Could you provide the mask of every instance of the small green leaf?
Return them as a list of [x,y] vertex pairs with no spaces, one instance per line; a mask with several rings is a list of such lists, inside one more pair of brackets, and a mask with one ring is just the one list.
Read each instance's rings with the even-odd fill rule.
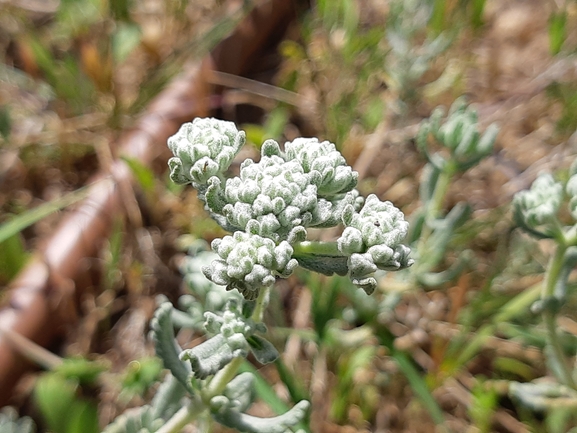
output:
[[483,26],[484,22],[483,21],[483,14],[485,6],[486,0],[471,0],[470,5],[472,10],[470,19],[472,25],[475,30]]
[[263,126],[252,124],[248,124],[243,126],[243,130],[245,131],[246,135],[247,142],[252,143],[256,148],[260,148],[261,144],[265,141],[266,132]]
[[247,339],[250,346],[251,351],[259,363],[263,364],[267,364],[272,362],[276,360],[279,356],[277,349],[268,341],[262,337],[257,335],[253,335]]
[[566,26],[567,18],[567,11],[561,10],[562,11],[552,12],[552,13],[549,19],[549,34],[550,50],[553,55],[555,55],[559,53],[565,41],[567,32]]
[[125,156],[122,156],[121,159],[126,162],[135,176],[138,182],[144,191],[148,194],[152,194],[154,191],[155,181],[155,177],[154,173],[150,168],[146,166],[136,159]]
[[135,395],[139,395],[141,396],[157,381],[162,370],[162,361],[155,357],[146,357],[130,362],[125,371],[122,381],[123,394],[129,398]]
[[76,400],[65,416],[67,426],[65,433],[99,433],[100,429],[99,430],[98,412],[95,404],[87,401],[80,401]]
[[0,284],[10,281],[22,268],[26,262],[28,255],[25,250],[24,243],[20,234],[16,233],[2,242],[0,242]]
[[67,433],[67,424],[71,413],[70,409],[74,404],[77,398],[76,393],[77,385],[58,374],[54,373],[47,373],[38,378],[34,391],[34,399],[44,418],[50,429],[57,433]]
[[94,384],[101,373],[108,370],[108,367],[105,363],[96,361],[91,361],[84,358],[66,358],[53,370],[58,373],[63,377],[67,379],[75,379],[81,384]]
[[0,244],[9,238],[19,233],[26,228],[49,215],[53,213],[77,202],[88,196],[90,189],[89,187],[84,187],[73,192],[69,193],[58,199],[48,202],[14,217],[0,225]]

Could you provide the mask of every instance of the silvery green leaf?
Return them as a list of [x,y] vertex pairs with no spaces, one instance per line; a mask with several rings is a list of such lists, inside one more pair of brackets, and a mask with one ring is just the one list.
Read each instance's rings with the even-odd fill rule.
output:
[[321,198],[318,202],[317,206],[312,213],[312,219],[309,224],[310,227],[323,228],[333,227],[342,223],[346,213],[350,212],[351,205],[354,212],[364,200],[359,199],[359,192],[355,189],[354,189],[341,196],[336,196],[332,199],[328,200]]
[[161,418],[166,420],[173,416],[183,405],[187,391],[175,377],[171,375],[167,375],[156,391],[151,404],[153,411],[153,419],[157,419]]
[[254,375],[249,372],[245,372],[239,374],[228,383],[223,394],[229,401],[233,403],[235,409],[242,412],[248,409],[252,403],[255,397],[254,382]]
[[248,354],[248,344],[244,350],[238,347],[234,349],[230,346],[227,339],[220,333],[193,348],[184,350],[179,357],[183,361],[189,361],[193,372],[194,376],[200,379],[204,379],[211,375],[215,374],[221,369],[229,363],[236,357],[246,357]]
[[[572,174],[567,183],[565,188],[566,192],[569,197],[569,210],[573,218],[577,220],[577,174]],[[577,168],[577,164],[573,164],[570,170],[574,170],[573,165]]]
[[296,425],[303,421],[310,406],[310,403],[306,401],[301,401],[288,411],[281,415],[269,418],[262,418],[249,415],[240,412],[228,398],[224,396],[216,396],[211,401],[211,411],[215,419],[222,424],[230,428],[246,433],[288,433],[292,432]]
[[546,411],[558,407],[570,408],[577,409],[577,391],[554,382],[528,383],[511,382],[509,385],[509,395],[516,400],[533,410],[538,411]]
[[103,433],[154,433],[166,423],[166,420],[159,418],[155,418],[153,409],[148,405],[129,409],[119,416],[103,430]]
[[477,144],[479,140],[479,133],[477,130],[476,125],[468,125],[463,131],[463,133],[454,151],[456,157],[460,159],[465,158],[471,156],[475,157],[475,152],[477,149]]
[[253,335],[247,339],[251,351],[259,363],[263,364],[267,364],[275,361],[279,356],[279,354],[275,347],[268,341],[264,338],[258,335]]
[[[274,144],[269,142],[261,159],[258,163],[248,160],[242,163],[239,177],[227,180],[222,197],[218,196],[219,201],[213,198],[217,184],[211,186],[207,192],[207,202],[214,199],[217,203],[212,210],[217,213],[222,212],[231,225],[274,240],[286,240],[289,234],[294,227],[305,224],[311,220],[311,214],[318,204],[317,186],[311,183],[311,174],[305,173],[302,167],[296,160],[286,161],[279,155]],[[213,207],[211,201],[209,207]]]
[[477,153],[481,155],[487,155],[491,153],[494,147],[495,141],[499,132],[499,126],[494,123],[489,125],[482,135],[477,145]]
[[428,202],[432,199],[434,192],[441,170],[436,166],[432,164],[427,164],[423,169],[419,186],[419,193],[422,203],[426,206]]
[[190,392],[194,393],[190,381],[191,371],[190,366],[179,359],[180,348],[176,342],[171,317],[173,307],[169,302],[165,302],[158,307],[151,323],[151,333],[155,346],[157,356],[161,358],[165,368],[169,369],[173,376]]
[[295,258],[300,266],[311,271],[330,276],[335,274],[343,276],[347,274],[349,270],[347,263],[348,258],[340,256],[332,256],[317,254],[302,254],[295,254]]
[[[424,153],[431,164],[442,171],[448,168],[454,170],[455,168],[461,171],[465,171],[475,165],[492,151],[499,128],[494,124],[490,125],[482,135],[478,129],[478,117],[475,110],[467,106],[464,98],[459,98],[453,103],[445,120],[442,122],[443,109],[436,109],[428,120],[423,121],[417,137],[417,143],[420,150]],[[428,148],[428,137],[430,133],[437,142],[449,150],[451,154],[451,159],[445,159],[437,153],[431,154]]]
[[351,278],[356,279],[369,275],[373,273],[378,269],[369,253],[361,254],[355,253],[350,256],[348,263]]
[[270,139],[265,141],[264,141],[261,147],[261,155],[263,156],[267,156],[269,157],[274,155],[279,156],[281,156],[281,151],[279,145],[275,140]]
[[222,214],[224,208],[227,203],[224,196],[222,188],[222,184],[221,180],[216,177],[213,177],[209,179],[207,188],[204,195],[207,207],[212,212],[216,214]]

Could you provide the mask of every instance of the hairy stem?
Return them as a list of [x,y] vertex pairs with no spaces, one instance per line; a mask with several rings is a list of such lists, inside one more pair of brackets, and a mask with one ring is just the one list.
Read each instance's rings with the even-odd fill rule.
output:
[[230,381],[236,376],[244,358],[240,357],[235,358],[214,376],[207,388],[202,394],[205,404],[209,404],[211,399],[215,396],[222,394],[222,393]]
[[172,416],[161,428],[156,431],[156,433],[179,433],[189,423],[198,417],[206,408],[201,402],[196,399],[190,403],[183,407]]
[[264,310],[268,304],[270,291],[270,287],[265,287],[260,290],[258,297],[256,301],[256,305],[251,317],[254,322],[262,322]]

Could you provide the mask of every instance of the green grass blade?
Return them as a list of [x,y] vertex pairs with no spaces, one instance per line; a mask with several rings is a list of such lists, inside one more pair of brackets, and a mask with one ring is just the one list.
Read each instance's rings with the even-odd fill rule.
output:
[[0,284],[4,284],[11,280],[20,270],[24,265],[28,258],[23,241],[21,236],[17,234],[8,238],[4,242],[0,242]]
[[14,217],[8,221],[0,225],[0,243],[19,233],[26,228],[51,214],[75,203],[85,198],[89,192],[89,187],[83,187],[73,192],[69,193],[58,199],[48,202]]
[[407,379],[413,391],[421,401],[432,418],[434,423],[438,425],[443,424],[445,420],[443,412],[434,398],[425,382],[408,356],[404,352],[394,351],[393,356],[399,366],[399,367]]
[[397,350],[394,346],[394,338],[387,329],[380,328],[376,328],[375,332],[380,344],[386,347],[391,351],[391,355],[395,360],[403,373],[416,396],[420,399],[425,408],[429,413],[434,423],[440,425],[446,421],[442,410],[434,398],[423,378],[410,358],[406,353]]

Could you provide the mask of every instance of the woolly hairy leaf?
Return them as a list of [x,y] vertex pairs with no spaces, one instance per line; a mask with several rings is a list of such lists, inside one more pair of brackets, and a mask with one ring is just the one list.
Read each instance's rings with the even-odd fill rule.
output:
[[303,420],[310,406],[309,401],[300,401],[288,411],[281,415],[269,418],[261,418],[242,413],[236,408],[232,404],[228,398],[224,396],[219,396],[211,399],[211,407],[212,413],[215,419],[222,424],[228,427],[236,429],[241,432],[248,433],[286,433]]
[[148,405],[144,405],[144,406],[128,410],[118,417],[109,425],[104,429],[103,433],[154,433],[166,423],[162,418],[155,418],[155,411]]
[[172,375],[167,375],[163,383],[159,386],[151,403],[151,405],[154,411],[154,417],[155,419],[159,418],[168,419],[178,411],[182,406],[182,399],[186,396],[187,392],[186,388]]
[[179,357],[181,350],[175,339],[171,315],[173,307],[168,301],[159,306],[151,323],[152,332],[152,337],[155,345],[156,353],[163,361],[165,368],[169,369],[176,379],[190,392],[194,393],[190,381],[190,377],[192,372],[190,365],[180,360]]

